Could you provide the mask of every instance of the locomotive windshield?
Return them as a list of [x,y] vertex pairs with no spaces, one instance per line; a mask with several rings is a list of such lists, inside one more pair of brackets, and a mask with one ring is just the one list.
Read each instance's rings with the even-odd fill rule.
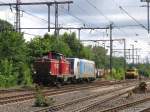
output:
[[71,69],[74,69],[74,59],[67,59],[70,63],[71,65]]
[[62,56],[58,54],[53,54],[52,57],[52,59],[57,59],[58,60],[62,59]]
[[43,56],[43,58],[46,58],[59,60],[63,59],[63,55],[59,53],[53,52],[47,52],[49,53],[44,53]]

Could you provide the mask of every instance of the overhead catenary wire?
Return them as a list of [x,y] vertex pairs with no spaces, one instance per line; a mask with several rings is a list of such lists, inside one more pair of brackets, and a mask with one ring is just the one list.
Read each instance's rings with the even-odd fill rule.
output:
[[[38,18],[42,20],[43,21],[47,22],[47,20],[34,15],[26,11],[24,11],[24,13],[34,16],[36,18]],[[83,21],[81,22],[85,25],[87,25],[85,21],[74,15],[70,13],[69,14],[80,21]],[[97,10],[101,12],[101,14],[103,14],[103,16],[108,19],[109,23],[111,21],[112,22],[109,18],[102,13],[98,8],[93,4]],[[78,6],[81,10],[86,11],[84,9]],[[89,2],[89,0],[86,0],[91,4],[93,3]],[[53,22],[52,24],[54,24]],[[67,12],[68,12],[68,11],[67,10]]]
[[108,22],[109,24],[113,24],[115,23],[111,20],[99,9],[92,3],[88,0],[86,0],[88,4],[92,6],[93,8],[97,10],[97,12],[101,14]]
[[[26,11],[22,10],[23,12],[34,17],[43,21],[47,22],[49,21],[45,19],[32,14]],[[71,16],[77,19],[78,19],[78,20],[83,22],[83,20],[76,16],[70,13],[69,13]],[[56,24],[52,23],[50,23],[54,25]],[[60,24],[58,25],[62,25],[64,24]],[[68,11],[67,10],[67,12],[68,12]],[[85,26],[85,23],[84,24]]]
[[118,7],[125,13],[133,20],[140,26],[146,30],[148,29],[141,23],[132,16],[121,6]]
[[[49,21],[45,19],[35,15],[30,13],[30,12],[23,10],[21,11],[33,17],[35,17],[35,18],[40,20],[44,22],[48,22]],[[51,22],[51,24],[55,25],[55,24]]]
[[[130,25],[120,26],[114,25],[115,28],[119,30],[127,37],[129,36],[127,36],[128,34],[122,29],[120,28],[129,27],[140,27],[138,26],[142,27],[138,24],[136,25]],[[113,2],[117,7],[117,9],[118,7],[120,11],[121,11],[119,7],[121,6],[117,3],[115,2],[117,1],[113,0]],[[138,33],[134,32],[136,36]],[[124,13],[123,11],[122,13]],[[126,15],[125,13],[124,15]],[[137,21],[137,20],[136,19],[136,21]]]
[[[69,12],[64,8],[61,7],[61,9],[65,10],[67,12],[68,12],[69,15],[75,18],[79,21],[82,22],[82,23],[84,27],[87,26],[92,26],[92,24],[87,24],[87,22],[80,18],[75,15],[73,15],[73,14]],[[86,12],[86,13],[88,12],[79,6],[80,5],[75,4],[78,8],[84,12]]]
[[[26,14],[31,16],[44,22],[48,22],[49,21],[36,15],[32,14],[28,11],[23,10],[25,9],[21,9],[19,10]],[[56,25],[55,24],[51,22],[52,25]],[[60,24],[58,25],[62,25],[64,24]],[[4,3],[6,2],[1,2]],[[12,11],[11,10],[11,12],[12,12]]]
[[34,36],[41,36],[39,35],[33,34],[31,33],[23,32],[23,34]]
[[74,15],[69,12],[64,8],[61,7],[61,9],[62,9],[66,12],[71,16],[83,24],[84,27],[89,25],[85,22],[85,21],[78,17]]
[[[34,15],[26,11],[22,10],[23,12],[36,18],[41,20],[42,21],[48,22],[47,21],[47,20]],[[69,13],[70,15],[74,17],[80,21],[84,22],[83,24],[86,25],[85,22],[82,20],[78,17],[73,15],[74,14]],[[83,10],[79,5],[78,7],[82,10]],[[4,2],[3,1],[3,3],[4,3]],[[68,12],[68,11],[67,10],[67,12]]]
[[[63,9],[67,12],[68,12],[69,15],[75,18],[79,21],[82,22],[82,23],[84,27],[87,26],[92,26],[92,24],[87,24],[85,21],[78,17],[69,12],[65,10],[65,8],[60,7]],[[84,12],[89,13],[87,11],[82,8],[77,4],[74,3],[78,8],[79,9]]]
[[93,4],[88,0],[85,0],[93,7],[106,19],[107,19],[110,24],[113,24],[113,27],[114,27],[121,31],[121,33],[122,31],[124,35],[127,36],[127,32],[126,34],[125,31],[121,30],[118,25],[117,28],[114,24],[115,23],[106,16],[104,15],[106,14],[104,14]]
[[[84,12],[84,14],[87,13],[88,14],[87,10],[84,9],[77,4],[74,3],[80,10]],[[99,27],[99,26],[100,25],[96,26]],[[91,24],[91,26],[92,26],[92,25]]]
[[[4,4],[0,4],[1,6],[4,6],[5,5],[5,6],[9,6],[9,5],[16,5],[16,7],[21,5],[41,5],[42,4],[42,5],[45,5],[45,4],[47,5],[47,4],[50,4],[50,5],[57,4],[58,5],[58,4],[67,4],[67,3],[70,4],[70,3],[73,3],[73,1],[58,1],[58,2],[55,1],[55,2],[25,2],[25,3],[23,3],[22,2],[18,4],[18,2],[17,3],[4,3]],[[18,14],[18,12],[20,12],[20,8],[19,11],[17,10],[18,8],[16,8],[16,20],[17,22],[16,23],[17,25],[16,26],[18,26],[18,24],[17,23],[20,23],[20,21],[19,22],[17,17],[19,17],[19,20],[20,20],[20,15],[19,16],[17,15]],[[18,29],[20,29],[20,25]],[[55,23],[55,26],[56,26],[56,23]],[[16,29],[18,28],[16,27]],[[18,32],[19,30],[17,30]],[[49,24],[50,25],[50,23]],[[20,13],[19,14],[20,14]]]
[[[107,20],[111,25],[112,23],[114,28],[115,27],[116,27],[114,24],[114,22],[107,17],[104,13],[101,13],[103,12],[99,9],[93,4],[88,0],[85,0],[94,8],[106,19],[107,19]],[[127,36],[125,32],[123,31],[117,26],[119,28],[116,28],[122,32]]]
[[122,11],[130,18],[139,26],[145,29],[146,31],[147,29],[147,28],[135,18],[132,16],[130,15],[132,14],[128,14],[130,13],[126,10],[124,10],[126,9],[122,7],[124,6],[122,6],[118,4],[117,4],[115,0],[113,0],[117,7]]
[[[29,11],[26,11],[22,9],[19,10],[22,11],[22,12],[27,14],[35,18],[45,22],[49,22],[45,19],[40,17],[30,13]],[[5,3],[7,2],[2,2],[0,1],[1,3]],[[13,12],[11,7],[11,9],[12,14]],[[54,26],[54,23],[50,23],[53,24]]]

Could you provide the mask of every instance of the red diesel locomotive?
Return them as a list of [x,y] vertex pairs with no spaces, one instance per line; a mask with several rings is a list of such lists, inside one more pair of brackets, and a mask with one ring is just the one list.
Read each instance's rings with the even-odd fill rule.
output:
[[45,85],[52,84],[62,83],[72,77],[70,71],[70,64],[62,54],[52,51],[53,52],[49,52],[45,54],[40,58],[36,59],[36,61],[34,63],[34,81],[39,84]]

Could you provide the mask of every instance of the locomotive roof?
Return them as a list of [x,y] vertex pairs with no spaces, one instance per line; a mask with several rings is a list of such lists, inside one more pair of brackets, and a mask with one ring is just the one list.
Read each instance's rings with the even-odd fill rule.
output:
[[67,58],[68,60],[71,59],[75,60],[79,60],[83,62],[86,62],[95,64],[95,62],[91,60],[84,59],[76,58]]
[[50,51],[42,54],[45,55],[46,55],[50,53],[54,53],[62,56],[64,54],[59,53],[55,51]]
[[95,62],[91,60],[84,59],[80,59],[80,61],[85,62],[86,62],[90,63],[95,64]]
[[78,58],[66,58],[69,59],[80,59]]

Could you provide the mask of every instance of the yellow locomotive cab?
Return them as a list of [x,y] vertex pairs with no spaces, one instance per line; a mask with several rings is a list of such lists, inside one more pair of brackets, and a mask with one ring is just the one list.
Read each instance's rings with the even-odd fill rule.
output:
[[126,79],[133,79],[138,78],[139,74],[138,75],[138,70],[135,68],[131,68],[133,69],[127,69],[125,76]]

